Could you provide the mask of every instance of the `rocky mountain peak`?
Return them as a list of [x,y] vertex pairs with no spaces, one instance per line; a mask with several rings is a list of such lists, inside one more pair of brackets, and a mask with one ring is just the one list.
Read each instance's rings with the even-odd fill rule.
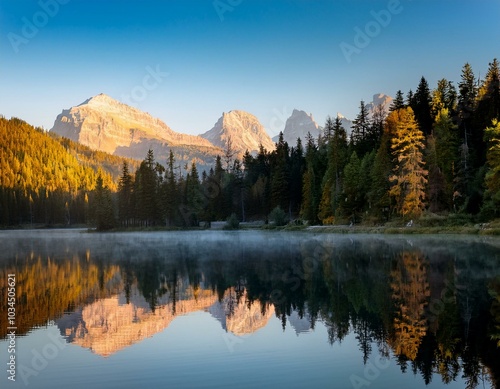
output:
[[105,94],[102,93],[86,100],[82,103],[62,111],[57,117],[51,131],[65,137],[94,149],[117,155],[138,159],[143,159],[148,149],[152,148],[156,155],[166,156],[170,148],[185,159],[191,156],[191,160],[198,159],[197,163],[204,162],[198,158],[208,156],[207,165],[212,164],[215,156],[221,152],[208,141],[200,137],[178,133],[174,131],[162,121],[138,109],[122,103]]
[[[312,133],[310,134],[316,139],[321,130],[317,123],[314,120],[312,114],[307,114],[304,110],[293,109],[291,116],[287,119],[283,133],[283,138],[289,145],[294,146],[296,143],[299,136],[303,141],[307,135],[307,133]],[[276,142],[279,138],[279,134],[272,139]]]
[[229,139],[231,139],[231,146],[236,153],[235,157],[241,158],[247,149],[251,153],[258,152],[261,144],[267,151],[272,151],[275,147],[275,145],[258,119],[253,115],[247,112],[240,110],[233,110],[228,112],[224,112],[215,124],[213,128],[200,136],[209,141],[214,145],[223,149],[227,147]]
[[372,102],[371,102],[365,105],[368,111],[368,115],[371,119],[372,118],[374,113],[378,106],[381,106],[383,111],[387,114],[388,114],[391,103],[392,105],[393,98],[389,96],[382,93],[378,93],[380,94],[374,94],[373,97]]

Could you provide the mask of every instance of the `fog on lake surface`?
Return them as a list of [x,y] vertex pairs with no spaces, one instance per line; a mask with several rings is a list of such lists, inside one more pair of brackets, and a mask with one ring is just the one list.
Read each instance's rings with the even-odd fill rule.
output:
[[206,231],[97,234],[76,230],[0,231],[0,287],[2,302],[0,321],[0,361],[5,367],[8,360],[7,274],[16,274],[16,382],[7,382],[7,372],[0,373],[0,380],[13,387],[54,388],[125,388],[148,387],[190,388],[278,388],[500,388],[500,239],[486,237],[345,235],[249,231],[227,232]]

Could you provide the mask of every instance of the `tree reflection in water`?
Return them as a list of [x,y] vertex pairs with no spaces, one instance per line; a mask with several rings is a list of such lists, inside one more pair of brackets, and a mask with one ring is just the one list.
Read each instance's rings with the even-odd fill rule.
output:
[[[57,245],[35,244],[28,249],[16,247],[15,252],[5,250],[1,264],[0,291],[5,302],[7,273],[17,273],[19,334],[26,333],[31,329],[62,317],[66,312],[80,312],[73,322],[60,320],[60,330],[66,332],[77,327],[96,302],[111,306],[135,305],[133,310],[127,310],[129,331],[147,321],[153,332],[163,330],[176,315],[203,308],[220,320],[225,329],[237,335],[247,335],[262,328],[273,315],[281,320],[283,329],[292,324],[298,333],[313,328],[319,320],[326,326],[330,344],[341,343],[350,332],[355,334],[363,361],[367,363],[375,346],[383,357],[395,359],[402,371],[420,374],[426,383],[430,382],[434,373],[438,373],[445,384],[462,375],[471,389],[488,381],[500,388],[500,270],[497,247],[479,241],[463,242],[459,240],[419,239],[410,242],[399,238],[387,239],[368,237],[317,237],[310,235],[272,235],[247,241],[239,235],[229,235],[220,239],[167,240],[163,238],[133,244],[118,235],[107,244],[94,246],[91,239],[59,252]],[[167,318],[162,324],[150,324],[155,311]],[[6,315],[0,315],[1,336],[5,339]]]

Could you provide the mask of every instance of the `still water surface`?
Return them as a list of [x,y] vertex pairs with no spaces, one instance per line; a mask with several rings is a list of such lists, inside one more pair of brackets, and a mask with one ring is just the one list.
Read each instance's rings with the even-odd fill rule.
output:
[[439,236],[405,237],[257,232],[186,232],[91,234],[79,231],[0,232],[0,296],[3,302],[0,316],[0,364],[5,367],[8,361],[7,274],[16,274],[16,382],[10,382],[5,368],[0,371],[0,387],[61,388],[464,388],[500,388],[500,240],[495,238]]

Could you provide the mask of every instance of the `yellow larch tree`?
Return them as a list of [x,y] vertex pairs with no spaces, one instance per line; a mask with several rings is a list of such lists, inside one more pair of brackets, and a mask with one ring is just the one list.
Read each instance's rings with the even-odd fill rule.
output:
[[424,168],[425,163],[423,159],[424,141],[424,135],[417,125],[413,111],[410,107],[406,107],[394,111],[389,115],[388,120],[394,124],[394,132],[391,142],[391,146],[394,163],[393,175],[389,178],[392,184],[389,194],[395,198],[398,212],[405,218],[416,218],[420,216],[425,207],[425,189],[427,182],[427,176],[428,172]]

